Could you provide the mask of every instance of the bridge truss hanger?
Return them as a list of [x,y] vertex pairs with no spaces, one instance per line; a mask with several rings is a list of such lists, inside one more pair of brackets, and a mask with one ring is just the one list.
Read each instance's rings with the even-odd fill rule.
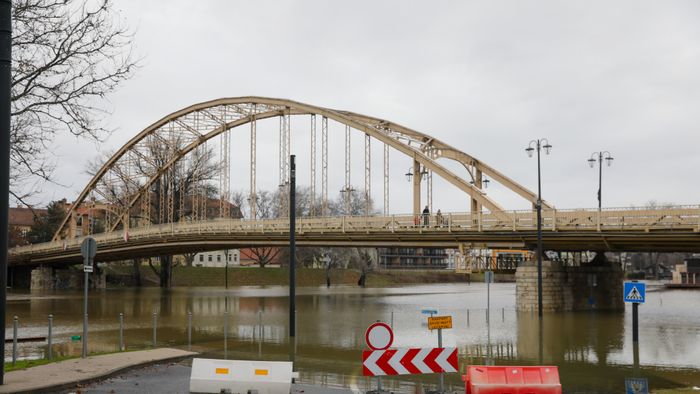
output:
[[253,107],[251,115],[250,128],[250,187],[248,200],[250,209],[250,219],[254,221],[257,217],[257,199],[256,176],[256,171],[257,159],[256,154],[257,150],[256,143],[256,127],[257,129],[256,111],[257,104],[253,104]]
[[369,134],[365,134],[364,156],[365,170],[364,175],[365,187],[364,191],[365,205],[365,215],[368,216],[371,214],[371,138]]
[[352,191],[354,191],[351,186],[351,133],[350,135],[351,130],[349,125],[345,125],[345,185],[342,191],[344,195],[345,215],[352,215],[351,208],[351,203]]
[[383,163],[383,187],[384,191],[383,195],[384,199],[384,215],[389,215],[389,145],[384,144],[383,148],[384,152]]
[[313,217],[316,213],[316,116],[313,114],[311,114],[310,119],[310,179],[310,208],[311,214]]
[[328,119],[325,115],[322,118],[322,161],[321,165],[322,169],[322,181],[321,179],[322,187],[322,208],[321,212],[322,216],[326,216],[329,214],[328,209]]
[[290,107],[285,107],[280,116],[280,148],[279,159],[280,167],[279,182],[281,205],[286,208],[282,213],[284,217],[289,213],[288,199],[289,173],[290,163],[289,159],[290,151]]
[[[430,213],[434,212],[433,205],[433,171],[428,169],[427,173],[426,198]],[[437,151],[431,143],[432,139],[421,146],[421,151],[428,157],[433,160],[437,159]]]
[[222,116],[220,120],[221,126],[225,131],[221,133],[220,156],[221,171],[219,173],[219,192],[220,196],[219,207],[219,218],[230,218],[230,178],[231,174],[230,163],[230,130],[227,129],[226,124],[226,107],[224,106],[222,110]]

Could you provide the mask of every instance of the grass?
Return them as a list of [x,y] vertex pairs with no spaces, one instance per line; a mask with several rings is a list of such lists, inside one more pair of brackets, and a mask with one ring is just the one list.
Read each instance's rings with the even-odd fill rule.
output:
[[53,357],[51,360],[47,359],[20,360],[17,360],[15,365],[13,366],[11,362],[6,361],[4,371],[8,372],[25,369],[38,366],[61,361],[76,358],[81,356],[62,356],[60,357]]
[[[456,274],[451,271],[443,270],[390,270],[371,272],[367,274],[366,285],[370,287],[380,287],[403,284],[434,283],[450,283],[467,281],[467,276],[463,274]],[[288,285],[289,272],[286,268],[272,267],[228,267],[228,282],[230,286],[271,285]],[[186,267],[178,266],[173,269],[173,285],[179,287],[214,286],[223,286],[225,282],[225,269],[220,267]],[[304,287],[324,286],[326,282],[326,273],[324,269],[299,268],[296,273],[297,286]],[[359,271],[341,269],[333,269],[330,276],[332,285],[356,285],[360,277]],[[152,270],[147,266],[141,266],[141,273],[143,286],[158,286],[158,279]],[[127,277],[131,275],[131,266],[112,265],[107,268],[108,272],[116,278],[121,277]]]
[[[50,360],[45,358],[41,359],[23,360],[17,360],[15,365],[13,366],[11,362],[6,361],[4,371],[8,372],[25,369],[57,362],[73,359],[80,358],[82,355],[68,355],[64,356],[53,356]],[[102,352],[92,353],[88,356],[97,356],[111,354],[128,352],[133,351],[144,350],[142,349],[128,349],[121,352],[117,351],[109,352]]]

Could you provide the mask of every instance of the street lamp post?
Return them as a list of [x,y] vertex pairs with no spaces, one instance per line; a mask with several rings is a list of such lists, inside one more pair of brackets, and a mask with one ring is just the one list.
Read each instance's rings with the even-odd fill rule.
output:
[[605,160],[608,166],[611,166],[613,160],[614,160],[609,151],[593,152],[591,156],[587,161],[592,169],[595,165],[596,160],[599,166],[599,185],[597,194],[598,202],[598,211],[600,212],[602,208],[602,161]]
[[538,315],[541,319],[543,314],[542,285],[542,230],[541,209],[542,205],[541,192],[541,175],[540,152],[543,148],[547,156],[552,148],[547,139],[537,139],[530,142],[526,151],[529,157],[532,157],[535,148],[537,152],[537,164],[538,192],[536,205],[537,217],[537,269],[538,275],[537,279],[538,285]]

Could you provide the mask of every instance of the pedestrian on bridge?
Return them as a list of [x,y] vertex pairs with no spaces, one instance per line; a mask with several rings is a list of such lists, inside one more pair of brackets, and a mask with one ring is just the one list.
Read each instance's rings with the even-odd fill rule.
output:
[[436,223],[437,227],[443,227],[444,223],[444,219],[440,209],[439,208],[436,214]]
[[430,212],[428,207],[427,204],[422,212],[423,220],[423,226],[427,227],[429,224],[429,218]]

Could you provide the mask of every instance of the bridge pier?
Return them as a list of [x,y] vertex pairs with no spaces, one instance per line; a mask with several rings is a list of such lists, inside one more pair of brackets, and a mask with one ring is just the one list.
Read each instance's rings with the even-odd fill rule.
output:
[[8,268],[8,277],[7,286],[11,288],[19,288],[26,289],[30,288],[31,278],[31,274],[32,268],[27,266],[12,266]]
[[[33,290],[73,289],[83,289],[84,274],[82,270],[65,268],[63,269],[58,269],[51,267],[40,266],[31,270],[31,276],[29,288]],[[101,270],[98,270],[90,275],[90,288],[95,289],[102,289],[106,288],[106,274]]]
[[[544,260],[542,269],[543,285],[543,310],[547,312],[576,311],[594,309],[612,311],[624,311],[623,292],[623,272],[617,264],[607,261],[603,253],[599,253],[591,262],[577,266],[565,266],[560,263]],[[516,302],[518,311],[537,311],[537,268],[536,261],[521,264],[516,271]]]

